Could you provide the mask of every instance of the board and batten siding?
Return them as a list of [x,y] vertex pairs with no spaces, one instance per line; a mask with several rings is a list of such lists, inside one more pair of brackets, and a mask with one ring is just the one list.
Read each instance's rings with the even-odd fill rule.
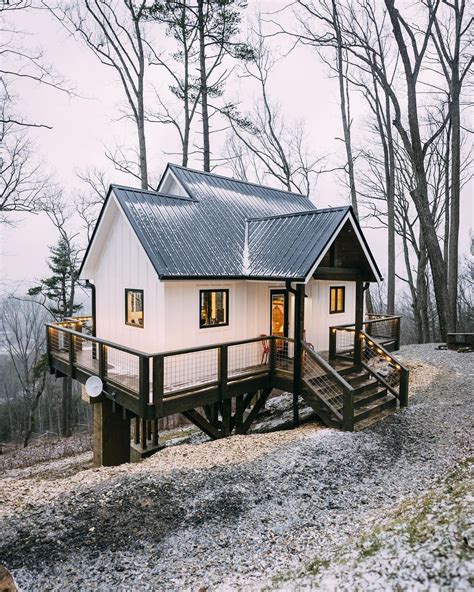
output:
[[[164,343],[164,288],[139,241],[124,216],[117,211],[94,272],[94,281],[96,289],[97,336],[142,351],[151,353],[162,350]],[[144,328],[125,325],[125,292],[127,288],[144,290]]]
[[[317,280],[311,279],[306,286],[305,314],[306,341],[312,344],[316,351],[327,351],[329,348],[329,327],[332,326],[353,323],[355,320],[355,282],[334,280],[330,281]],[[343,313],[330,314],[330,290],[331,286],[345,286],[345,309]]]

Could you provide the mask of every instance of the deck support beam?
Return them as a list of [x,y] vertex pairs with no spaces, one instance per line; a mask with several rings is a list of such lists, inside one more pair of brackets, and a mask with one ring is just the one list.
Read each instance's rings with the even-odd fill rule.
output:
[[114,413],[112,401],[107,399],[93,405],[93,462],[95,466],[114,466],[130,462],[130,418],[123,418],[122,410],[118,409]]

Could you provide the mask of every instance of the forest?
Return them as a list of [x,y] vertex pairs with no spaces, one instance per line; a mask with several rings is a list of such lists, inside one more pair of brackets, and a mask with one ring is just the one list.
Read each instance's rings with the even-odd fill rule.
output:
[[[319,188],[333,186],[334,202],[350,204],[364,229],[377,231],[377,256],[386,281],[367,292],[367,311],[403,315],[402,343],[444,343],[448,332],[474,332],[472,238],[463,233],[463,221],[472,214],[472,115],[473,11],[467,0],[420,0],[414,3],[392,0],[297,0],[285,2],[226,0],[89,0],[76,1],[12,0],[0,4],[1,27],[0,234],[14,230],[21,237],[26,219],[42,220],[48,226],[49,248],[46,272],[15,285],[0,270],[0,446],[24,446],[47,434],[65,437],[91,427],[90,408],[82,403],[79,389],[70,378],[56,379],[47,372],[44,322],[89,313],[89,288],[77,278],[79,266],[110,182],[154,190],[167,161],[309,195],[317,206],[327,207]],[[53,133],[57,112],[45,103],[44,118],[32,119],[25,105],[47,88],[48,96],[67,97],[70,104],[92,105],[76,82],[74,64],[65,72],[59,68],[52,53],[44,51],[41,26],[33,36],[28,29],[37,17],[97,66],[105,84],[96,92],[112,94],[114,110],[108,113],[110,126],[122,133],[101,136],[102,160],[92,159],[68,185],[54,171],[47,154],[39,153],[37,137]],[[325,87],[318,90],[337,105],[329,134],[336,139],[330,147],[318,142],[318,134],[300,114],[298,103],[287,108],[282,94],[281,68],[296,55],[302,56],[308,76],[317,67],[325,73]]]

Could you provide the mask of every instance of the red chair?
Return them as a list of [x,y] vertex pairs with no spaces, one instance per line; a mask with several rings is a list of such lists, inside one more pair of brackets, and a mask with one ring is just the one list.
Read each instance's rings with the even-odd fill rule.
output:
[[[267,364],[268,360],[268,357],[270,349],[269,344],[267,339],[261,341],[263,350],[262,352],[261,365],[266,364]],[[265,334],[261,334],[260,337],[265,337]]]

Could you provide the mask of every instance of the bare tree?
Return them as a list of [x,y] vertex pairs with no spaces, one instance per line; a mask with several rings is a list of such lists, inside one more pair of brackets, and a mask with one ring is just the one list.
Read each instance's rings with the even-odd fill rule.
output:
[[199,56],[199,47],[198,22],[193,11],[189,10],[190,0],[156,2],[146,10],[147,17],[165,26],[166,30],[166,35],[174,40],[177,46],[174,52],[154,51],[152,61],[164,69],[172,80],[169,88],[172,94],[179,102],[179,108],[175,111],[157,95],[157,99],[160,106],[159,110],[151,110],[148,116],[149,120],[172,126],[177,130],[181,145],[182,166],[187,166],[190,154],[191,130],[192,123],[201,98],[200,87],[200,80],[195,71],[195,66]]
[[99,212],[105,200],[109,185],[104,172],[96,168],[91,168],[76,174],[83,183],[83,188],[79,191],[77,207],[78,214],[85,232],[87,243],[91,240],[93,231],[98,217]]
[[[352,142],[352,120],[348,76],[349,63],[343,35],[338,3],[336,0],[323,0],[316,2],[309,2],[305,0],[297,0],[296,4],[299,8],[295,15],[299,23],[300,29],[297,33],[292,33],[301,43],[315,47],[321,58],[337,76],[339,93],[339,100],[344,144],[346,155],[346,172],[351,202],[355,215],[359,216],[356,184],[355,165]],[[330,47],[334,50],[331,57],[327,57],[322,49]]]
[[448,316],[450,324],[450,330],[456,331],[457,319],[457,307],[459,232],[460,212],[461,176],[461,96],[463,84],[474,60],[472,53],[472,26],[473,17],[466,14],[466,0],[443,1],[443,6],[446,10],[443,15],[431,0],[426,1],[433,15],[434,25],[432,36],[437,56],[447,83],[448,102],[449,106],[450,152],[451,165],[450,172],[450,211],[446,213],[449,220],[449,237],[447,265],[447,275],[449,302],[448,307]]
[[28,411],[28,420],[24,430],[23,446],[26,447],[35,429],[35,413],[42,395],[45,389],[47,364],[45,353],[45,337],[44,324],[48,318],[46,311],[40,307],[33,300],[21,301],[11,297],[3,301],[1,313],[1,325],[3,333],[3,344],[10,359],[15,375],[20,386],[23,399]]
[[309,153],[303,124],[291,121],[281,113],[275,102],[271,101],[268,87],[270,74],[276,61],[272,56],[259,27],[249,44],[252,50],[252,58],[244,63],[242,76],[256,82],[261,96],[252,113],[241,114],[235,106],[228,106],[224,111],[231,127],[231,133],[227,145],[227,154],[230,165],[238,176],[242,178],[243,173],[247,179],[247,169],[253,170],[255,179],[262,182],[267,178],[273,178],[284,188],[289,191],[295,191],[308,195],[316,183],[318,174],[324,171],[321,167],[324,157],[319,157]]
[[144,29],[144,12],[146,0],[135,2],[131,0],[85,0],[80,3],[72,2],[67,4],[59,3],[52,7],[45,3],[46,7],[53,13],[70,33],[80,38],[101,63],[115,71],[121,83],[129,110],[128,114],[132,119],[136,127],[138,142],[138,167],[136,167],[122,148],[107,154],[117,168],[139,179],[142,188],[147,189],[149,185],[145,123],[145,77],[147,61],[151,53]]

